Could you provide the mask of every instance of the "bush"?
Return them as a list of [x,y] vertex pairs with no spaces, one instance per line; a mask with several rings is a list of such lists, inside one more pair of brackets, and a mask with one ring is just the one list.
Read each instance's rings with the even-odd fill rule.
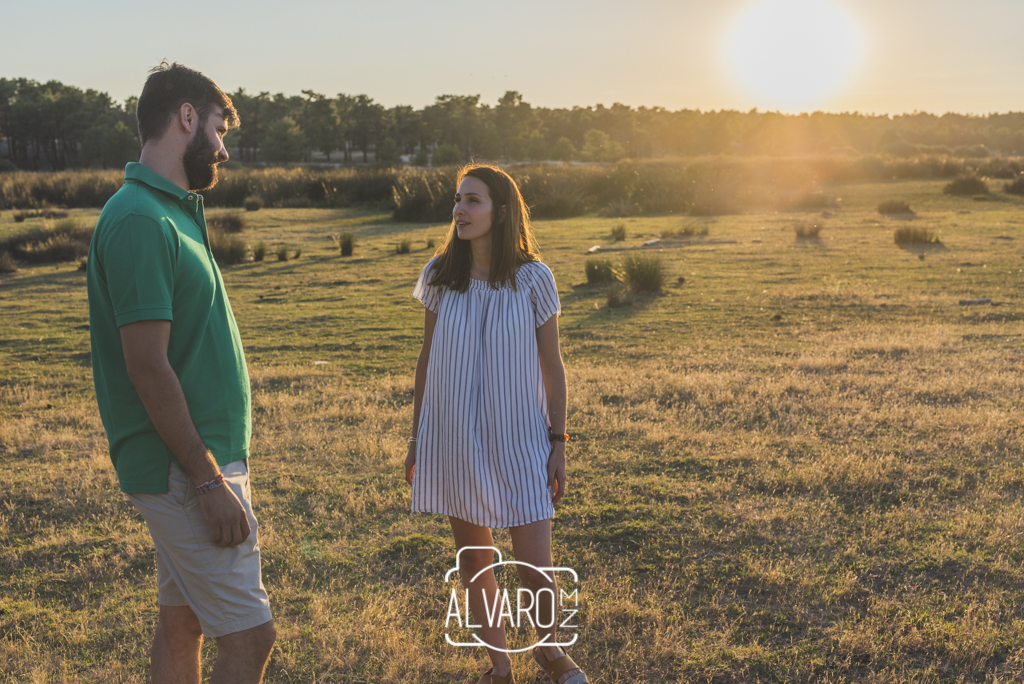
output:
[[422,171],[404,171],[396,179],[392,189],[392,196],[394,205],[393,218],[398,221],[450,222],[452,215],[455,177],[451,171],[446,169],[430,169]]
[[267,251],[267,246],[265,242],[261,241],[253,245],[253,260],[257,262],[262,262],[265,258]]
[[972,175],[963,175],[958,177],[945,186],[943,190],[944,194],[951,195],[972,196],[978,194],[988,194],[989,190],[986,182],[982,178]]
[[293,259],[299,259],[301,256],[302,251],[301,248],[299,248],[295,250],[293,257]]
[[87,271],[88,265],[88,256],[80,258],[77,270],[82,272]]
[[262,198],[258,196],[249,196],[244,199],[243,204],[244,210],[251,212],[260,210],[264,205]]
[[226,233],[240,233],[246,228],[246,222],[244,216],[237,212],[213,214],[206,218],[208,230]]
[[1017,195],[1024,195],[1024,174],[1018,174],[1011,182],[1004,184],[1004,192]]
[[878,214],[886,215],[914,214],[908,203],[904,201],[894,200],[888,200],[880,203],[877,207]]
[[281,245],[277,250],[276,254],[278,262],[286,262],[289,258],[287,246]]
[[820,232],[823,227],[821,223],[798,223],[794,225],[794,229],[797,239],[818,239]]
[[396,246],[396,253],[401,254],[406,254],[410,253],[411,249],[411,239],[402,239]]
[[425,167],[429,165],[429,153],[425,148],[421,147],[414,154],[411,162],[413,166],[421,167]]
[[434,238],[428,238],[426,241],[426,249],[431,250],[435,249],[436,247],[436,242]]
[[231,265],[240,263],[246,260],[248,249],[244,239],[236,235],[222,233],[214,231],[208,231],[211,251],[217,262],[222,265]]
[[12,257],[28,263],[47,263],[73,261],[87,255],[94,228],[78,219],[59,220],[54,224],[35,228],[0,242],[0,252],[9,252]]
[[345,232],[333,237],[335,242],[339,248],[341,256],[352,256],[354,249],[354,236],[349,232]]
[[618,242],[625,241],[627,236],[627,232],[625,224],[619,224],[612,229],[611,234],[613,241]]
[[463,155],[459,147],[449,144],[437,146],[434,151],[432,157],[433,166],[445,166],[462,164],[463,160]]
[[894,233],[894,242],[898,245],[928,244],[935,245],[940,245],[941,241],[939,237],[927,228],[921,227],[902,227],[896,229]]
[[635,297],[632,291],[621,283],[616,282],[612,284],[608,291],[606,303],[611,308],[633,304]]
[[587,259],[585,266],[585,272],[588,284],[599,284],[612,282],[616,280],[611,260],[597,258]]
[[623,261],[623,270],[626,281],[634,292],[660,292],[664,284],[665,276],[662,259],[657,255],[645,255],[633,253],[626,256]]
[[17,272],[18,268],[17,264],[9,251],[2,251],[0,254],[0,274],[8,274]]

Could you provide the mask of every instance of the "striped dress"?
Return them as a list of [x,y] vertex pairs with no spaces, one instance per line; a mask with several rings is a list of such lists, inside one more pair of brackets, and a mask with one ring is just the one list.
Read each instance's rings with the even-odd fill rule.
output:
[[515,292],[509,285],[495,291],[486,281],[472,280],[465,294],[428,284],[433,259],[423,270],[412,294],[438,316],[431,346],[417,435],[416,464],[412,487],[412,511],[446,514],[478,525],[494,528],[512,527],[552,518],[554,511],[547,485],[547,463],[550,452],[547,405],[536,340],[536,329],[561,311],[554,279],[548,267],[538,261],[519,266]]

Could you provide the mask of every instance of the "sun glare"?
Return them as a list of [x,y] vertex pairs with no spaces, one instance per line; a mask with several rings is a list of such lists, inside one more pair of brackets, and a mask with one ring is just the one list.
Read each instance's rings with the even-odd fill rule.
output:
[[742,89],[761,108],[791,111],[823,104],[843,89],[850,81],[860,60],[862,51],[862,36],[857,22],[842,6],[831,0],[758,0],[746,7],[733,26],[726,45],[729,67]]

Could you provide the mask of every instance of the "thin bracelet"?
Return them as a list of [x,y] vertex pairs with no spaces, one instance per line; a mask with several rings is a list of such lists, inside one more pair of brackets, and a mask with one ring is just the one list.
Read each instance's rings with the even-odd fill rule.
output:
[[223,474],[220,473],[214,478],[195,487],[198,495],[202,495],[222,486],[224,478]]
[[416,443],[417,441],[416,437],[410,437],[406,440],[410,443]]

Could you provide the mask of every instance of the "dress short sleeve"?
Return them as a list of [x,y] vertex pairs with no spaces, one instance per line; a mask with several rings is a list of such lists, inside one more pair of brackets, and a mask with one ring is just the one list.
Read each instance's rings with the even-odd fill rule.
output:
[[436,286],[432,286],[428,284],[431,277],[431,271],[437,257],[429,261],[427,265],[423,268],[412,293],[413,297],[421,301],[424,306],[436,314],[440,305],[441,295],[440,288]]
[[551,317],[560,314],[560,304],[553,274],[547,266],[539,262],[535,262],[531,267],[532,274],[530,294],[535,314],[535,324],[538,328],[548,321]]

